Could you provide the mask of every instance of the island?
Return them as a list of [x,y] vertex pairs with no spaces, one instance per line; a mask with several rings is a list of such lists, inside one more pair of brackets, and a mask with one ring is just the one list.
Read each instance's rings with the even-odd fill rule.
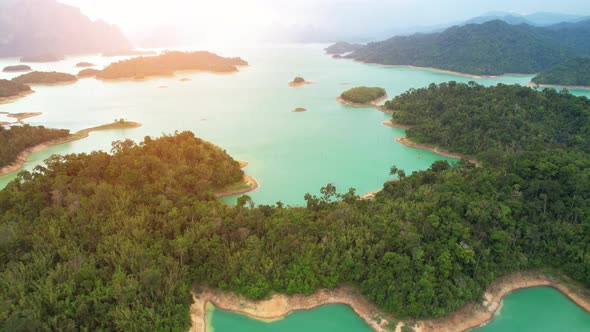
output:
[[67,129],[51,129],[40,126],[37,127],[26,124],[21,126],[12,126],[8,129],[3,129],[0,126],[0,136],[5,144],[0,145],[0,176],[14,172],[22,168],[31,153],[43,150],[50,146],[62,144],[88,137],[89,133],[95,131],[134,128],[141,126],[139,123],[127,121],[120,119],[112,123],[95,127],[84,129],[72,134]]
[[3,69],[3,72],[27,72],[32,70],[32,68],[30,66],[26,65],[16,65],[14,66],[8,66]]
[[65,73],[55,72],[45,72],[35,71],[13,78],[12,81],[16,83],[25,84],[33,84],[46,85],[66,83],[72,83],[77,81],[77,77],[73,75]]
[[8,117],[10,118],[14,118],[16,120],[15,123],[23,123],[23,120],[30,118],[35,117],[42,115],[42,113],[40,112],[17,113],[2,112],[0,112],[0,114],[4,114]]
[[248,63],[240,58],[226,58],[206,51],[186,52],[170,51],[157,56],[139,57],[121,61],[111,64],[99,73],[96,78],[105,79],[141,79],[156,76],[170,76],[179,71],[204,71],[218,73],[229,73],[238,71],[238,66],[246,66]]
[[590,88],[590,59],[589,55],[584,57],[579,57],[565,61],[565,62],[539,74],[533,78],[531,82],[533,85],[544,86],[557,86],[571,88]]
[[0,79],[0,103],[6,102],[16,98],[18,98],[33,92],[31,88],[27,85],[10,80]]
[[395,36],[386,40],[368,44],[344,57],[362,62],[388,65],[427,68],[475,77],[499,75],[513,73],[538,73],[556,66],[581,54],[588,54],[587,46],[587,23],[581,22],[564,26],[557,25],[553,27],[534,27],[526,24],[512,25],[500,20],[494,20],[480,24],[468,24],[449,28],[441,32],[416,34],[409,36]]
[[49,54],[43,54],[41,55],[25,56],[20,59],[21,62],[37,63],[41,63],[56,62],[61,61],[65,59],[65,56],[61,55]]
[[89,62],[80,62],[76,64],[76,67],[81,68],[93,67],[97,65],[94,64]]
[[80,71],[79,72],[77,75],[79,78],[92,77],[96,77],[101,71],[96,69],[88,68],[89,69],[84,69]]
[[303,112],[306,112],[307,110],[306,108],[298,107],[294,109],[291,111],[297,113]]
[[385,100],[387,97],[386,91],[382,88],[378,87],[368,87],[362,86],[360,87],[355,87],[343,92],[337,100],[342,103],[353,106],[360,107],[373,107],[381,101]]
[[306,81],[303,77],[297,76],[290,82],[289,81],[289,86],[294,87],[298,87],[303,86],[309,84],[313,84],[316,82],[312,82]]
[[363,47],[363,45],[359,44],[353,44],[346,42],[338,42],[324,49],[326,53],[326,54],[339,55],[352,52],[357,50]]

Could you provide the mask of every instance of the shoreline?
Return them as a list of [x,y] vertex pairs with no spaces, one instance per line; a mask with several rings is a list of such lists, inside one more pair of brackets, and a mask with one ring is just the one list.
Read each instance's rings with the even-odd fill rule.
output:
[[336,101],[342,104],[353,107],[358,108],[374,108],[384,113],[390,114],[389,113],[389,112],[379,105],[378,104],[388,99],[388,95],[386,93],[384,96],[377,98],[366,104],[361,104],[348,101],[339,96],[339,97],[336,98]]
[[27,149],[21,152],[13,163],[0,168],[0,176],[4,176],[20,170],[27,161],[29,156],[33,153],[41,151],[49,147],[63,144],[82,139],[87,138],[91,132],[96,131],[119,129],[130,129],[142,126],[142,123],[131,122],[128,127],[120,128],[113,128],[103,127],[108,125],[99,126],[81,130],[66,137],[42,143]]
[[438,155],[445,157],[457,159],[465,159],[479,167],[482,165],[475,159],[465,155],[453,153],[442,151],[435,147],[423,144],[415,143],[406,137],[399,137],[395,139],[398,143],[411,148],[426,150]]
[[36,92],[34,90],[31,90],[27,91],[21,92],[13,96],[7,97],[0,97],[0,104],[6,104],[11,103],[21,98],[34,93]]
[[393,119],[389,119],[391,120],[386,120],[381,123],[383,124],[390,127],[397,128],[405,130],[407,130],[411,128],[411,126],[407,125],[398,124],[393,121]]
[[[206,73],[220,75],[229,75],[241,72],[240,71],[239,68],[243,67],[247,67],[250,65],[235,65],[236,69],[235,71],[223,71],[201,70],[196,69],[178,70],[174,71],[168,74],[159,74],[149,75],[141,77],[125,77],[111,78],[107,78],[93,77],[97,80],[106,82],[129,81],[146,81],[155,79],[170,78],[175,78],[183,74],[191,74]],[[188,80],[191,81],[190,77]]]
[[[376,332],[389,332],[385,327],[388,321],[377,314],[379,310],[365,299],[356,288],[348,287],[340,287],[334,290],[322,289],[309,296],[301,295],[288,296],[280,294],[275,294],[266,300],[258,301],[250,301],[238,295],[231,293],[209,288],[199,294],[192,293],[193,303],[190,308],[192,325],[189,332],[208,332],[207,311],[207,305],[211,304],[222,310],[234,312],[260,320],[266,321],[279,320],[296,311],[311,310],[327,304],[340,304],[347,305]],[[373,318],[380,318],[378,322]]]
[[[347,305],[376,332],[393,331],[388,325],[388,318],[397,323],[395,331],[400,331],[405,322],[396,320],[390,315],[382,312],[364,298],[356,287],[342,286],[334,290],[322,289],[309,296],[300,295],[288,296],[280,294],[275,294],[266,300],[258,301],[252,301],[231,293],[215,289],[208,288],[199,294],[192,292],[193,302],[190,309],[192,325],[189,332],[207,332],[207,305],[212,304],[219,309],[233,312],[266,321],[281,319],[296,311],[311,310],[320,306],[331,304],[342,304]],[[528,288],[541,287],[552,287],[560,292],[581,308],[590,314],[590,301],[587,290],[585,297],[574,292],[580,286],[572,285],[570,281],[566,279],[567,285],[561,280],[541,272],[517,272],[498,278],[488,287],[483,295],[481,303],[474,302],[466,304],[447,317],[415,321],[414,332],[465,332],[484,325],[494,319],[501,307],[505,297],[515,291]]]
[[532,76],[536,74],[518,73],[506,73],[499,75],[479,75],[460,72],[438,68],[432,67],[425,67],[409,65],[397,65],[383,64],[370,62],[366,62],[354,59],[351,59],[352,61],[368,65],[373,65],[386,67],[403,68],[426,70],[436,72],[461,76],[477,79],[488,78],[497,78],[505,76]]
[[537,87],[544,88],[554,88],[569,89],[573,89],[590,90],[590,86],[572,86],[568,85],[550,84],[538,84],[532,81],[528,83],[529,88],[530,87],[534,87],[533,88]]
[[[214,194],[217,199],[225,197],[244,194],[255,190],[259,188],[260,186],[257,180],[244,172],[242,182],[248,187],[241,189],[230,190],[218,192]],[[244,161],[239,161],[240,167],[242,169],[248,166],[250,162]]]
[[288,85],[291,87],[301,87],[306,85],[317,84],[318,84],[318,82],[314,82],[306,81],[302,83],[289,82]]

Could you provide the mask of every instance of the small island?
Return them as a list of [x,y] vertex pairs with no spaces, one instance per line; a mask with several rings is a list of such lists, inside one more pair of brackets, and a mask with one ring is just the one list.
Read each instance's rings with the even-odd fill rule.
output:
[[355,87],[343,92],[337,100],[348,105],[353,106],[361,107],[374,106],[381,101],[386,99],[387,97],[386,91],[382,88],[378,87],[368,87],[362,86],[360,87]]
[[40,151],[50,146],[62,144],[88,137],[89,133],[95,131],[134,128],[141,126],[141,124],[136,122],[127,121],[123,119],[117,119],[113,123],[81,130],[75,133],[71,134],[69,130],[63,129],[52,129],[41,126],[36,127],[28,125],[18,126],[13,126],[6,130],[0,130],[0,136],[6,144],[0,145],[0,177],[18,170],[22,167],[31,153]]
[[76,66],[78,68],[84,68],[97,66],[95,64],[88,62],[79,62],[81,63],[77,63]]
[[14,66],[8,66],[3,69],[3,72],[27,72],[32,70],[32,68],[30,66],[26,65],[16,65]]
[[44,55],[26,56],[22,57],[19,62],[40,63],[57,62],[65,59],[65,56],[61,55],[49,54],[42,54]]
[[304,108],[298,107],[299,108],[295,108],[295,109],[291,111],[296,113],[303,112],[309,111],[308,110]]
[[537,86],[556,86],[572,88],[590,88],[590,56],[586,56],[584,57],[579,57],[568,60],[550,69],[541,73],[533,78],[530,85]]
[[249,64],[240,58],[226,58],[206,51],[186,52],[170,51],[157,56],[139,57],[121,61],[111,64],[99,73],[96,78],[105,79],[142,79],[147,77],[162,76],[173,76],[176,71],[204,71],[218,73],[229,73],[238,71],[237,66],[244,66]]
[[314,84],[314,82],[310,82],[305,80],[303,77],[297,76],[290,82],[289,81],[289,86],[296,87],[303,86],[309,84]]
[[8,101],[15,98],[21,97],[25,95],[33,92],[29,86],[24,84],[9,80],[0,79],[0,103]]
[[357,50],[363,47],[363,45],[359,44],[353,44],[346,42],[338,42],[324,49],[327,55],[328,54],[336,55],[333,57],[339,56],[343,54],[352,52]]
[[89,68],[88,69],[84,69],[78,72],[77,76],[80,78],[92,77],[96,77],[100,72],[100,70]]
[[72,83],[77,81],[77,77],[73,75],[64,73],[56,72],[45,72],[36,71],[29,73],[25,74],[12,79],[12,81],[17,83],[24,84],[33,84],[46,85],[65,83]]

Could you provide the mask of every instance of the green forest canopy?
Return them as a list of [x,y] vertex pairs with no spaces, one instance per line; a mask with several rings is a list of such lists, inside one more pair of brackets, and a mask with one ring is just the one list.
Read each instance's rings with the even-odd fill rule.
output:
[[[401,318],[439,317],[450,313],[467,302],[478,300],[493,279],[510,272],[541,267],[554,268],[590,286],[590,232],[590,157],[580,144],[555,145],[551,140],[541,140],[538,146],[525,145],[513,151],[485,150],[488,145],[471,149],[497,153],[479,168],[463,160],[454,165],[439,160],[427,170],[408,175],[392,167],[400,181],[388,182],[374,200],[359,200],[352,189],[339,195],[331,184],[320,189],[321,196],[306,194],[306,207],[286,207],[281,203],[246,208],[244,199],[234,208],[213,200],[215,190],[242,178],[238,163],[220,149],[185,132],[156,139],[146,137],[140,145],[127,141],[114,142],[112,156],[103,152],[53,157],[31,172],[23,172],[0,193],[0,330],[100,329],[117,330],[186,330],[190,323],[189,310],[191,285],[209,285],[257,299],[279,292],[289,294],[309,294],[322,287],[332,288],[346,282],[357,285],[370,301]],[[444,113],[454,100],[477,98],[497,115],[480,119],[482,128],[493,124],[502,113],[510,114],[516,105],[497,102],[528,89],[515,86],[493,87],[503,94],[495,97],[486,87],[466,87],[457,95],[438,87],[426,89],[432,101],[449,100],[439,111]],[[534,112],[554,114],[557,107],[572,108],[588,100],[563,94],[527,90],[533,97],[521,96],[522,104],[530,98],[548,99]],[[583,141],[590,139],[588,130],[577,133]],[[584,121],[585,114],[571,115],[573,120]],[[469,125],[469,112],[461,120]]]
[[7,166],[15,162],[19,154],[24,151],[35,146],[52,140],[69,136],[69,130],[61,129],[51,129],[40,126],[36,127],[25,124],[21,126],[10,126],[7,130],[4,126],[0,126],[0,149],[0,168]]
[[36,71],[21,75],[12,79],[12,81],[17,83],[24,84],[48,84],[59,83],[74,82],[77,80],[76,76],[70,74],[57,72],[45,72]]
[[590,86],[590,56],[578,57],[567,61],[541,73],[532,79],[532,82],[539,84],[574,86]]
[[364,86],[360,87],[355,87],[348,90],[342,93],[340,97],[346,101],[358,104],[368,104],[382,97],[386,96],[386,92],[383,88],[377,87],[367,87]]
[[31,89],[29,86],[19,83],[8,80],[0,79],[0,98],[7,98],[17,96],[20,94],[31,91]]

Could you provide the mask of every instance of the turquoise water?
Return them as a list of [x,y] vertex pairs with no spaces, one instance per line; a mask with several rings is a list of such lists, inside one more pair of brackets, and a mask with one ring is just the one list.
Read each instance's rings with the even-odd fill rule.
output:
[[[318,193],[322,186],[332,182],[342,192],[353,186],[359,194],[378,189],[388,179],[390,166],[395,165],[409,172],[427,168],[435,161],[444,158],[428,152],[405,147],[394,141],[405,131],[381,125],[389,116],[374,109],[360,109],[339,104],[335,99],[342,92],[354,85],[383,86],[391,97],[410,89],[451,80],[468,82],[471,78],[425,70],[368,65],[346,60],[335,60],[323,54],[323,45],[270,47],[255,49],[213,50],[224,56],[243,56],[251,65],[233,74],[185,73],[172,77],[138,81],[103,82],[90,78],[69,85],[33,87],[36,93],[10,104],[0,105],[0,111],[15,112],[43,112],[42,116],[26,120],[29,124],[77,130],[111,122],[120,117],[143,123],[142,127],[129,130],[92,133],[89,138],[59,146],[32,155],[25,168],[31,169],[53,153],[89,152],[95,149],[110,150],[112,140],[127,138],[141,140],[145,135],[155,136],[180,130],[192,130],[199,136],[225,149],[236,159],[250,161],[247,172],[259,181],[260,189],[250,194],[256,203],[272,204],[280,200],[288,204],[302,204],[305,192]],[[76,72],[75,63],[82,61],[104,64],[115,59],[90,56],[76,58],[54,64],[33,64],[36,69]],[[531,77],[507,76],[476,80],[482,84],[511,83],[527,84]],[[297,88],[289,87],[287,83],[298,75],[318,83]],[[0,66],[14,64],[16,59],[0,59]],[[16,175],[0,178],[1,188]],[[297,113],[290,112],[297,107],[305,107],[309,112]],[[183,77],[191,78],[190,82],[180,82]],[[1,74],[7,79],[15,74]]]
[[302,331],[311,332],[315,331],[322,332],[372,332],[373,330],[358,316],[354,312],[348,305],[325,305],[309,311],[299,311],[292,313],[284,318],[270,323],[250,318],[244,315],[222,310],[217,308],[208,314],[214,331],[209,330],[206,332],[273,332],[277,331],[286,332],[298,332]]
[[[515,291],[505,297],[499,314],[485,326],[472,330],[472,332],[515,332],[528,331],[551,332],[585,332],[590,331],[590,315],[557,290],[550,287],[538,287]],[[237,332],[245,330],[233,330]]]

